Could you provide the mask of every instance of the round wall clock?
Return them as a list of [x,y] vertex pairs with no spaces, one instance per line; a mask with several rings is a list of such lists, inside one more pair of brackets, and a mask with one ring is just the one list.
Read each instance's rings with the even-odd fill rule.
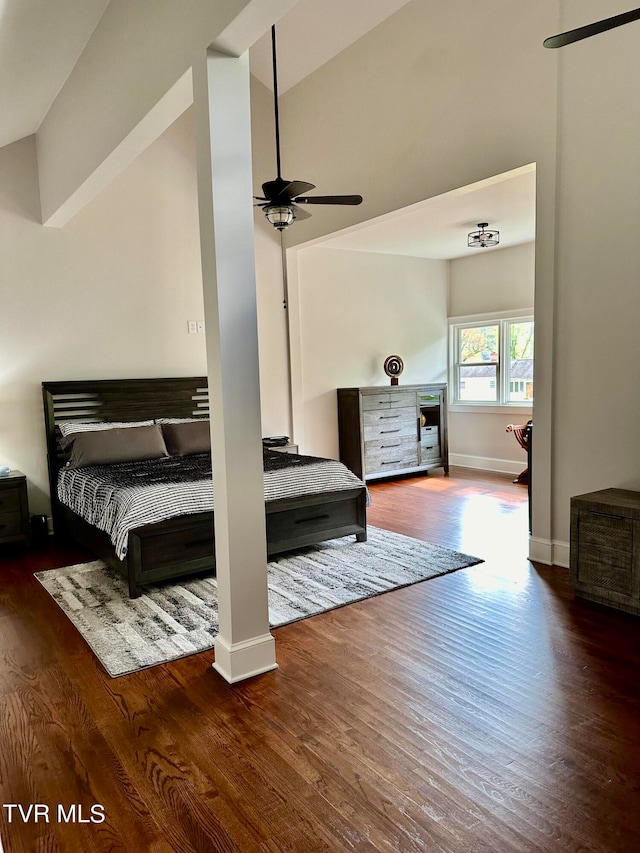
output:
[[391,379],[391,385],[398,385],[398,376],[402,374],[404,367],[403,359],[397,355],[390,355],[385,359],[384,366],[384,371]]

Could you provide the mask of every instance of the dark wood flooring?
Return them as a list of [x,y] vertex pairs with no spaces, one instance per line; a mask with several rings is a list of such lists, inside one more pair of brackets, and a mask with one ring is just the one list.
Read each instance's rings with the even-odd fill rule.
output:
[[[369,523],[478,555],[485,563],[275,630],[279,670],[230,688],[211,668],[212,651],[117,679],[110,679],[72,626],[31,575],[36,570],[84,560],[84,553],[50,545],[46,551],[4,551],[0,563],[0,784],[3,804],[47,804],[50,822],[23,822],[16,809],[1,808],[0,836],[6,852],[89,853],[93,851],[261,853],[331,851],[498,853],[545,851],[593,851],[624,853],[640,850],[640,683],[640,620],[573,599],[567,570],[528,563],[526,489],[505,478],[455,469],[450,477],[437,475],[373,485]],[[104,823],[57,822],[58,805],[80,804],[82,821],[89,821],[92,804],[104,807]]]

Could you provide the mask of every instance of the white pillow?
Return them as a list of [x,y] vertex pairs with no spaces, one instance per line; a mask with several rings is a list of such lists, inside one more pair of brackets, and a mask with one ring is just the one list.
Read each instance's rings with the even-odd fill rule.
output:
[[57,424],[63,437],[82,432],[107,430],[117,428],[124,428],[155,425],[153,420],[133,422],[64,422]]

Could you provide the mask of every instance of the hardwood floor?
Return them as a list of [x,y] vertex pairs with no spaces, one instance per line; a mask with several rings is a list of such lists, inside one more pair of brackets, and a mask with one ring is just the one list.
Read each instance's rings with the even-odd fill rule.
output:
[[[23,822],[16,809],[1,809],[0,834],[6,853],[132,851],[136,853],[374,851],[469,853],[584,851],[615,853],[639,850],[640,726],[640,621],[635,617],[574,601],[566,570],[528,563],[526,489],[505,478],[454,469],[450,477],[433,476],[373,485],[369,523],[478,555],[485,563],[274,630],[279,670],[230,688],[211,668],[212,651],[117,679],[110,680],[74,628],[31,575],[33,571],[85,560],[83,552],[52,546],[41,552],[4,551],[0,563],[0,784],[3,804],[48,805],[50,822]],[[56,808],[80,803],[83,822],[58,822]],[[93,804],[104,807],[105,822],[89,823]]]

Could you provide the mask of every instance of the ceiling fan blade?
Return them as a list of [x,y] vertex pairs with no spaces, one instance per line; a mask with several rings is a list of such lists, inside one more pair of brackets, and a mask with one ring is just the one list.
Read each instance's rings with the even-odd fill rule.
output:
[[276,178],[275,180],[267,182],[262,185],[263,192],[267,199],[273,202],[279,201],[285,203],[301,193],[315,188],[315,185],[302,181],[290,181],[280,178]]
[[291,204],[290,206],[294,212],[296,219],[300,221],[311,217],[311,214],[302,208],[297,206],[296,204]]
[[297,204],[325,204],[348,205],[357,205],[363,202],[363,197],[359,195],[340,195],[338,196],[328,196],[296,197],[292,200]]
[[294,180],[288,184],[285,191],[291,200],[292,199],[310,190],[315,188],[315,185],[304,181]]
[[285,188],[291,183],[279,177],[274,180],[263,183],[262,188],[264,195],[267,199],[272,199],[280,195]]
[[558,48],[620,26],[640,19],[640,8],[627,12],[550,37],[544,40],[543,46],[547,48]]

